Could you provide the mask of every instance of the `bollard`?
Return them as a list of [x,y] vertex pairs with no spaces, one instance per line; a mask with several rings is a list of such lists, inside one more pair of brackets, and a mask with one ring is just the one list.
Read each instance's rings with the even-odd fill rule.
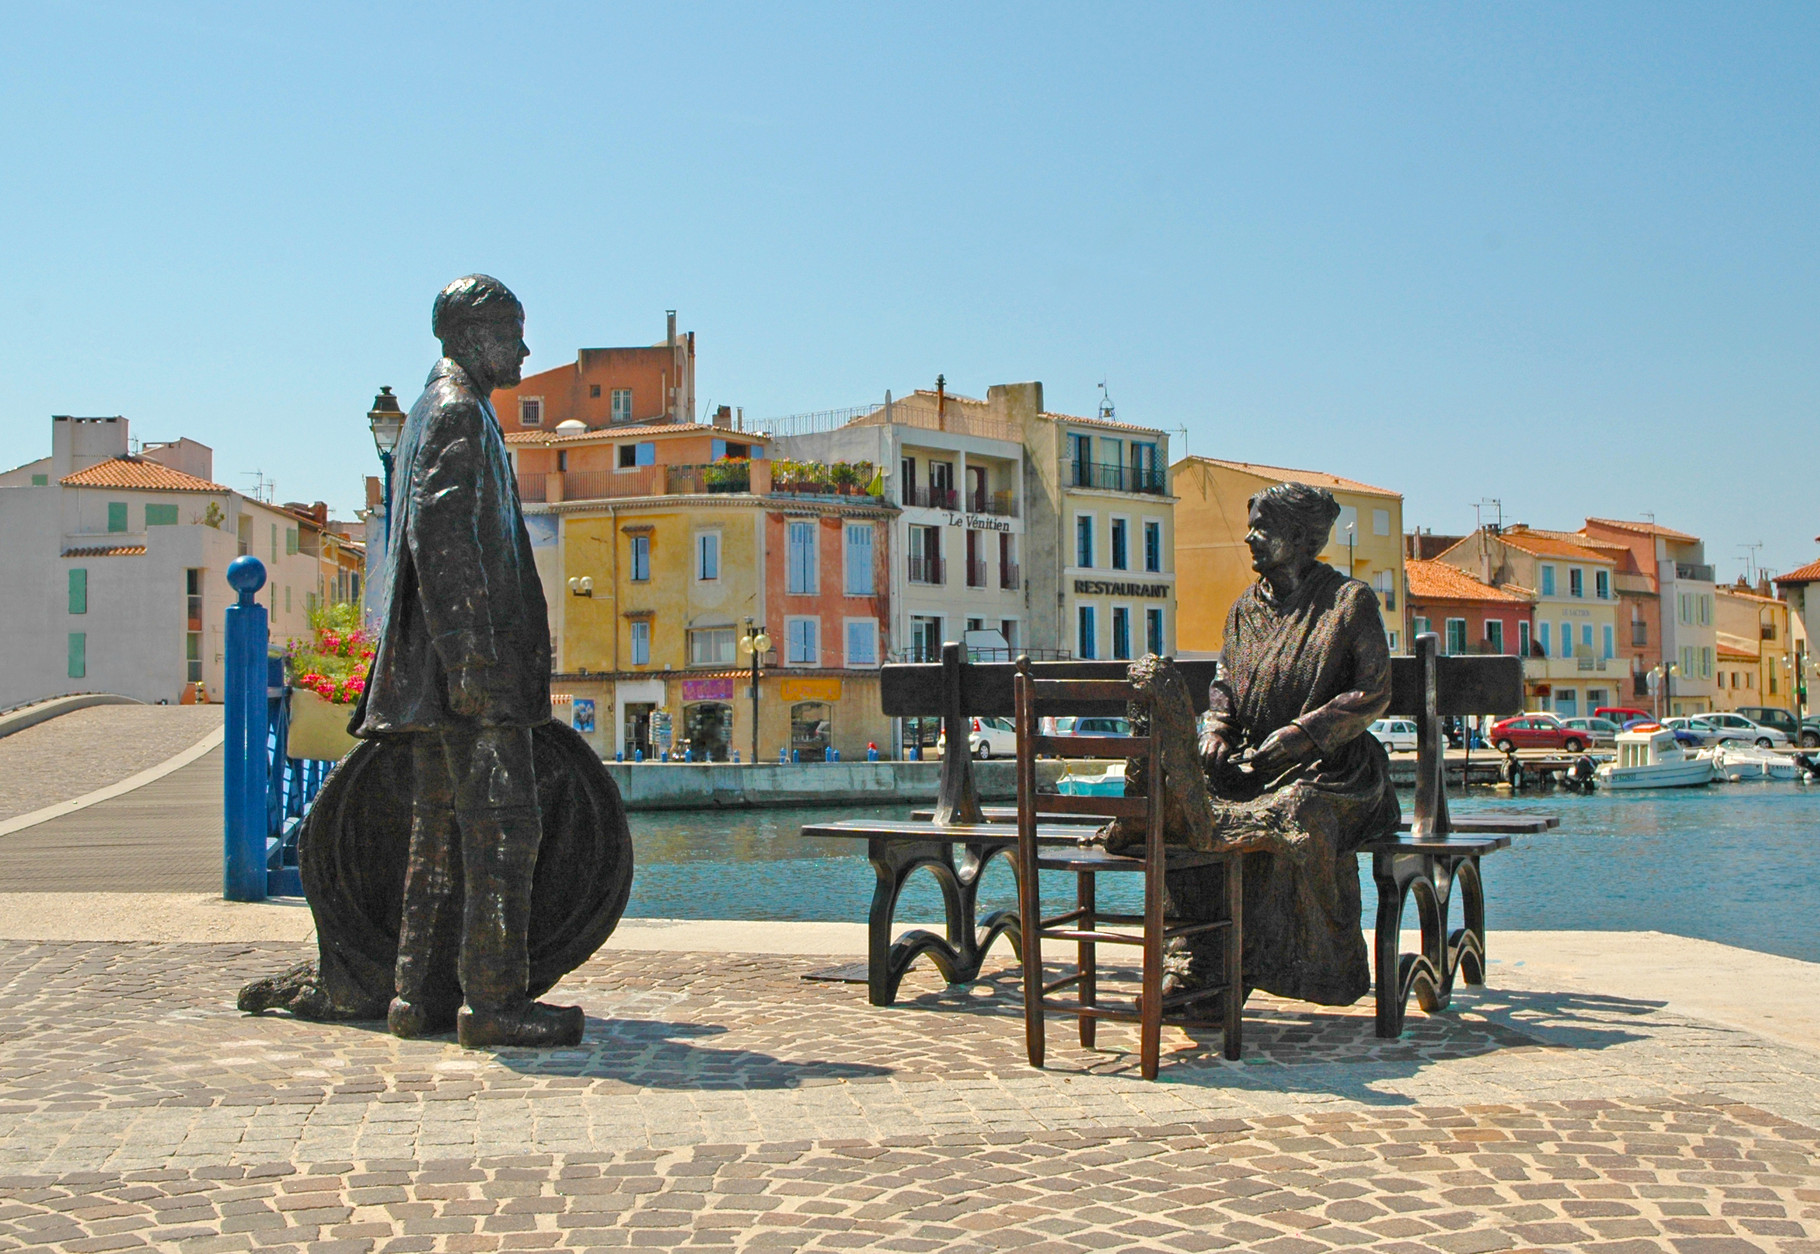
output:
[[741,760],[739,751],[736,749],[732,751],[731,760],[733,764],[739,764]]
[[790,761],[788,749],[780,748],[779,755],[779,764],[786,764]]
[[830,748],[829,751],[831,755],[830,760],[837,763],[840,761],[840,751],[836,748]]
[[875,745],[869,745],[867,752],[867,760],[870,762],[875,762],[879,760],[879,752]]
[[641,749],[634,749],[634,763],[642,763],[644,760],[644,751]]
[[623,763],[625,759],[624,750],[616,751],[615,758],[615,763]]
[[226,610],[224,661],[224,850],[223,895],[226,900],[255,901],[266,899],[268,875],[266,842],[268,775],[268,626],[266,609],[253,599],[266,580],[264,565],[251,555],[239,557],[228,567],[227,580],[238,593],[237,602]]

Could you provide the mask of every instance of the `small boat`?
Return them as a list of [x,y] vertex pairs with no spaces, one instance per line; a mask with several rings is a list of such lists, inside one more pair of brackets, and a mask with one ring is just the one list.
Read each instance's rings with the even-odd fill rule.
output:
[[1802,777],[1801,765],[1791,756],[1777,754],[1757,746],[1731,742],[1701,751],[1698,756],[1711,760],[1717,778],[1730,782],[1765,780],[1793,781]]
[[1113,762],[1104,774],[1080,775],[1069,773],[1057,780],[1057,791],[1063,795],[1088,796],[1125,796],[1125,763]]
[[1615,790],[1701,786],[1711,783],[1715,777],[1715,764],[1708,758],[1689,753],[1679,744],[1673,731],[1654,724],[1643,724],[1616,736],[1616,759],[1597,768],[1596,776],[1602,786]]

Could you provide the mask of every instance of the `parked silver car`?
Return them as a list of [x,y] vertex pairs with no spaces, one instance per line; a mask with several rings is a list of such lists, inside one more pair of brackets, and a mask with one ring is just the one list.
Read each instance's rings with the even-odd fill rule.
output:
[[1368,729],[1389,751],[1415,751],[1417,747],[1417,726],[1412,720],[1385,718],[1374,721]]

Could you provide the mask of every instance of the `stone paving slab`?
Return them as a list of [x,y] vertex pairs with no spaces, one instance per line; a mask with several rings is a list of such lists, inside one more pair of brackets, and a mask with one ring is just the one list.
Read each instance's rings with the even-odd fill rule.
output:
[[1046,1071],[1025,1065],[1017,985],[1008,969],[962,989],[916,969],[898,1007],[869,1007],[862,988],[802,980],[826,958],[603,950],[556,991],[588,1010],[588,1034],[578,1050],[466,1052],[447,1039],[400,1042],[373,1025],[315,1025],[232,1010],[238,984],[308,954],[299,944],[130,944],[0,941],[0,1249],[214,1249],[451,1250],[708,1246],[727,1249],[1052,1250],[1494,1250],[1498,1248],[1820,1252],[1820,1054],[1634,999],[1552,988],[1512,970],[1435,1017],[1414,1013],[1403,1041],[1377,1041],[1368,1004],[1339,1010],[1253,997],[1243,1061],[1223,1062],[1217,1043],[1168,1030],[1160,1082],[1139,1080],[1128,1030],[1102,1028],[1102,1050],[1082,1051],[1057,1021]]

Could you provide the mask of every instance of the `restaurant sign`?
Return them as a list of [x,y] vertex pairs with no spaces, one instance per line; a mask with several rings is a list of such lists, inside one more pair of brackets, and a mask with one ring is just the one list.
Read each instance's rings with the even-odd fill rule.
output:
[[683,682],[683,701],[688,702],[731,700],[734,694],[734,679],[730,678],[689,680]]
[[793,678],[783,680],[780,686],[782,699],[789,701],[810,701],[837,702],[842,698],[842,680],[830,678]]
[[1073,582],[1076,595],[1093,595],[1166,598],[1170,595],[1170,585],[1166,583],[1148,584],[1125,582],[1077,579]]

